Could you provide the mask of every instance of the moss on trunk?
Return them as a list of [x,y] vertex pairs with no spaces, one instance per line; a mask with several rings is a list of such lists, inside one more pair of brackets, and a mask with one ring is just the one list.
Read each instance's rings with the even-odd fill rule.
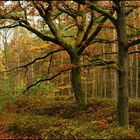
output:
[[116,25],[118,40],[118,46],[119,50],[118,54],[119,68],[118,78],[119,80],[118,99],[118,105],[117,103],[118,111],[118,117],[119,125],[123,127],[125,127],[129,125],[128,112],[128,62],[127,64],[128,58],[127,40],[126,24],[125,7],[125,3],[123,1],[119,1],[121,2],[117,3],[118,10],[117,11],[117,20]]
[[87,105],[87,95],[84,90],[82,86],[81,77],[80,61],[80,56],[79,56],[76,54],[72,55],[71,56],[71,62],[74,66],[71,71],[71,81],[73,89],[73,91],[75,96],[76,102],[78,106],[79,109],[82,110],[86,109]]

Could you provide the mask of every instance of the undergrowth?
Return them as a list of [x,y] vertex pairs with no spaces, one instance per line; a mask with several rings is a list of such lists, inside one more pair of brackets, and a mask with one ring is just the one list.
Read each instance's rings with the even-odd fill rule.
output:
[[0,117],[0,123],[3,122],[3,127],[10,133],[14,135],[29,136],[33,136],[37,138],[46,139],[139,139],[140,135],[139,131],[140,121],[139,117],[140,115],[140,101],[138,100],[135,102],[134,100],[130,101],[129,105],[130,125],[128,129],[124,128],[118,127],[117,123],[116,110],[116,101],[109,99],[89,99],[88,103],[88,107],[86,111],[78,111],[78,110],[72,98],[64,98],[58,97],[60,99],[50,98],[44,95],[42,96],[24,96],[20,97],[15,100],[10,100],[5,104],[3,108],[3,112]]

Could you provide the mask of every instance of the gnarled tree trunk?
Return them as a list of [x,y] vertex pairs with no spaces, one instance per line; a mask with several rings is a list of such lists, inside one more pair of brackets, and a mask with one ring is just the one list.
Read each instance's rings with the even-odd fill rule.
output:
[[79,57],[76,53],[71,55],[70,54],[71,64],[73,64],[74,65],[71,71],[71,82],[75,97],[76,101],[77,104],[79,109],[82,110],[86,109],[87,105],[87,95],[84,91],[83,86],[82,88],[81,76],[80,61],[80,55]]

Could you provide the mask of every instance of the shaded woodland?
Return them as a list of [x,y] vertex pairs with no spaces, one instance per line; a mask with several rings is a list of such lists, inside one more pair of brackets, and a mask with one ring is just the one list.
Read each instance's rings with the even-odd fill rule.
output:
[[[134,1],[115,0],[101,1],[75,1],[44,1],[0,1],[0,43],[1,47],[0,56],[0,83],[1,85],[0,90],[1,112],[11,113],[10,117],[11,121],[8,125],[8,132],[12,132],[12,138],[16,135],[24,135],[28,137],[55,139],[73,139],[86,138],[97,139],[139,138],[139,129],[140,99],[140,47],[140,1]],[[33,121],[39,121],[39,128],[33,124],[36,122],[29,122],[30,118],[34,113],[41,116],[34,116]],[[1,115],[1,120],[9,121],[5,115]],[[33,130],[29,133],[28,125],[23,125],[25,121]],[[17,121],[13,119],[15,113],[20,114],[17,118]],[[57,124],[53,124],[53,119],[56,119]],[[43,130],[40,128],[46,124]],[[56,131],[56,125],[60,126]],[[118,138],[114,136],[119,133]],[[83,125],[85,121],[87,126]],[[113,125],[114,129],[110,129]],[[100,130],[96,132],[96,128]],[[79,129],[76,128],[79,124]],[[62,128],[62,133],[59,132]],[[90,130],[88,133],[88,126]],[[47,115],[46,119],[44,115]],[[67,121],[62,119],[68,119]]]

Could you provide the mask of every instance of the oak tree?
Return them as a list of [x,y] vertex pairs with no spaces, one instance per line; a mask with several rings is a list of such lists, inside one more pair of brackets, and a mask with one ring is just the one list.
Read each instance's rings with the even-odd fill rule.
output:
[[[40,38],[46,42],[51,42],[59,46],[60,46],[60,50],[65,50],[69,56],[70,61],[72,67],[66,70],[71,69],[71,82],[73,89],[76,101],[79,109],[85,109],[87,105],[87,96],[82,86],[81,75],[81,70],[80,57],[84,50],[90,45],[101,30],[103,25],[108,18],[101,15],[99,15],[100,20],[94,27],[94,24],[98,17],[95,13],[92,6],[87,5],[83,2],[67,1],[49,1],[35,1],[25,2],[19,1],[11,2],[7,5],[1,2],[1,7],[2,11],[0,14],[0,18],[3,22],[8,21],[10,22],[5,26],[0,27],[2,28],[14,28],[19,26],[25,28],[31,32],[35,34]],[[38,20],[38,24],[44,25],[40,28],[34,28],[31,19],[36,16]],[[38,83],[47,80],[54,78],[62,72],[60,72],[54,76],[38,81]],[[26,65],[22,66],[27,68],[27,67],[35,62],[37,60],[34,60]],[[111,10],[109,14],[114,14]],[[55,52],[51,51],[50,54]],[[44,57],[39,58],[43,59]]]

